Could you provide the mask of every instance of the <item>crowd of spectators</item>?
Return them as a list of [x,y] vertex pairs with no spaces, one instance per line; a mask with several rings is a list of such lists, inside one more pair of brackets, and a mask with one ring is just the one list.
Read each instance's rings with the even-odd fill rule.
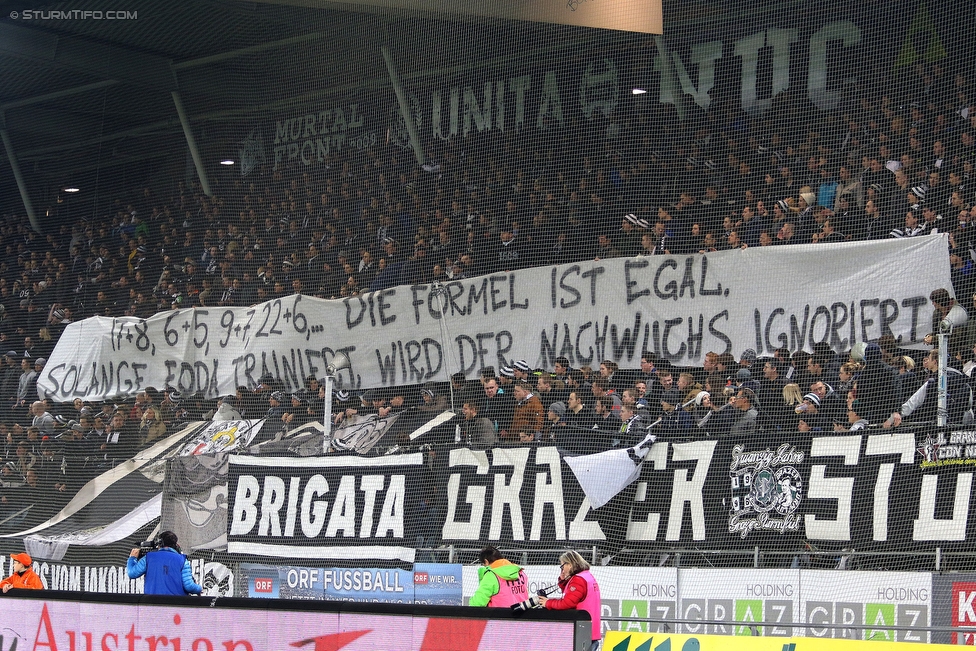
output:
[[[746,350],[738,360],[729,353],[708,352],[701,367],[676,367],[645,350],[638,369],[621,369],[611,360],[603,360],[597,369],[570,367],[568,358],[558,358],[553,369],[530,369],[523,360],[502,369],[485,368],[479,381],[456,378],[463,418],[462,443],[479,448],[500,445],[553,444],[574,455],[637,445],[649,434],[680,438],[745,436],[760,432],[788,435],[797,432],[839,433],[862,430],[868,427],[891,428],[907,423],[934,424],[938,405],[938,350],[902,350],[890,336],[839,354],[819,343],[812,353],[779,349],[770,357],[757,357],[754,350]],[[976,327],[963,328],[960,337],[970,348],[965,361],[951,358],[948,370],[948,423],[973,422],[973,371],[976,366]],[[945,288],[932,292],[935,315],[944,315],[940,302],[952,303]]]
[[961,76],[957,96],[943,106],[923,101],[902,105],[887,97],[863,102],[827,123],[823,132],[799,125],[771,132],[772,121],[733,115],[679,128],[659,150],[561,142],[537,134],[503,133],[427,144],[428,164],[418,168],[411,152],[388,145],[333,155],[327,163],[309,168],[286,164],[260,167],[241,180],[220,183],[213,198],[182,182],[163,196],[147,188],[117,198],[108,209],[51,227],[46,236],[34,233],[23,218],[8,215],[1,228],[4,246],[0,272],[0,303],[5,314],[1,344],[21,353],[32,348],[49,351],[65,323],[94,315],[145,316],[176,307],[250,304],[298,292],[330,299],[398,284],[423,283],[554,263],[620,256],[696,253],[740,248],[915,236],[935,232],[950,233],[956,295],[971,295],[970,227],[976,179],[976,103],[970,108]]
[[[1,519],[20,512],[18,496],[34,490],[71,494],[86,477],[158,439],[175,424],[212,415],[266,416],[288,428],[322,417],[321,388],[314,381],[294,396],[283,393],[272,378],[213,404],[161,387],[117,403],[50,405],[37,394],[36,380],[66,324],[95,315],[148,317],[160,311],[196,306],[244,306],[295,293],[335,299],[401,284],[444,281],[541,265],[639,255],[693,255],[728,249],[837,242],[948,233],[952,286],[932,304],[958,296],[968,308],[976,286],[972,249],[976,246],[976,100],[964,75],[949,76],[938,64],[914,68],[906,97],[865,97],[843,111],[798,125],[780,116],[751,117],[741,112],[714,110],[701,120],[671,123],[658,140],[638,139],[625,148],[613,140],[563,138],[557,133],[507,132],[425,144],[429,162],[420,168],[410,152],[388,144],[333,154],[321,166],[261,165],[243,179],[215,182],[216,196],[205,196],[197,185],[178,182],[166,193],[146,187],[120,193],[109,204],[47,224],[47,233],[35,233],[21,214],[3,217],[0,263],[0,432],[5,438]],[[729,351],[708,355],[704,369],[672,369],[647,354],[640,370],[615,369],[609,359],[597,369],[531,369],[520,363],[474,380],[457,378],[455,388],[427,387],[355,401],[336,400],[335,424],[354,414],[411,406],[432,410],[452,404],[465,417],[464,441],[478,446],[508,440],[560,440],[560,428],[603,431],[603,438],[569,446],[584,451],[622,443],[632,419],[680,430],[695,428],[710,410],[711,429],[748,431],[732,413],[743,412],[756,427],[833,429],[857,422],[887,422],[923,381],[929,362],[880,341],[850,360],[831,351],[779,351],[775,359],[730,361]],[[954,338],[951,352],[959,370],[971,369],[975,340],[967,335]],[[796,407],[788,409],[777,379],[788,379]],[[680,407],[700,388],[710,394],[686,409]],[[730,410],[723,392],[744,385]]]

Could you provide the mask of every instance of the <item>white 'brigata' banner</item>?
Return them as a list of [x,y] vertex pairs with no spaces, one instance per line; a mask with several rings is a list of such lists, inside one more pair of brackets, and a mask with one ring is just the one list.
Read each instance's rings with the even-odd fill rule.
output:
[[636,367],[645,349],[678,365],[698,365],[707,351],[741,353],[749,347],[765,355],[780,347],[810,350],[815,342],[827,341],[837,352],[890,333],[904,345],[922,339],[930,327],[929,293],[939,287],[951,288],[945,234],[895,240],[757,248],[701,255],[622,258],[529,269],[431,285],[400,286],[341,300],[323,300],[297,294],[241,308],[210,307],[163,312],[148,319],[94,317],[68,326],[38,381],[38,390],[59,402],[79,397],[94,400],[167,386],[212,397],[233,393],[237,386],[255,387],[262,375],[271,374],[291,390],[301,387],[308,376],[322,377],[334,353],[344,352],[352,362],[337,378],[338,388],[356,389],[444,380],[459,370],[471,377],[486,365],[500,367],[524,358],[534,367],[551,369],[556,356],[565,355],[574,367],[610,359],[625,367]]

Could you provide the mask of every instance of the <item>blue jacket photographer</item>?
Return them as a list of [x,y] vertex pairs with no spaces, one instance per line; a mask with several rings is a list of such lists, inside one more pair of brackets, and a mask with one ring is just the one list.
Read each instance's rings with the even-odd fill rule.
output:
[[171,531],[163,531],[156,540],[155,549],[144,554],[144,548],[133,548],[127,560],[127,576],[132,579],[145,576],[144,593],[148,595],[169,595],[184,596],[188,594],[199,594],[203,591],[202,587],[193,580],[190,564],[179,548],[177,535]]

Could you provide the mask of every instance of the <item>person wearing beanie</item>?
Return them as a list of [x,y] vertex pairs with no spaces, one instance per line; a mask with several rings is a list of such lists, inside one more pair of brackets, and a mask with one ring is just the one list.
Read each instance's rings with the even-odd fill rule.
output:
[[562,440],[566,431],[567,423],[565,419],[567,410],[566,404],[561,401],[556,401],[549,405],[546,415],[547,419],[541,436],[541,440],[550,442]]
[[531,369],[527,361],[523,360],[516,361],[512,367],[514,376],[516,381],[528,381]]
[[421,413],[436,414],[443,412],[450,408],[450,401],[448,396],[439,390],[439,387],[433,383],[428,383],[421,389],[421,398],[422,404],[417,408]]
[[12,575],[0,581],[0,589],[5,593],[13,588],[24,589],[43,590],[44,588],[42,581],[32,568],[33,561],[29,554],[25,553],[11,555],[14,571]]
[[917,185],[910,187],[906,195],[906,201],[909,208],[913,211],[920,211],[923,204],[924,203],[927,190],[927,186],[923,185]]
[[817,393],[811,392],[802,396],[802,401],[796,406],[794,411],[799,418],[798,423],[798,427],[800,431],[822,430],[824,422],[824,415],[820,413],[821,409],[821,401],[820,397]]
[[641,237],[648,226],[646,221],[641,219],[631,212],[621,217],[620,228],[611,240],[613,247],[621,254],[628,257],[634,256],[638,254],[640,250],[640,243]]
[[283,406],[284,396],[283,392],[279,391],[272,391],[268,397],[269,408],[265,416],[269,423],[272,423],[275,427],[280,422],[285,411]]
[[311,406],[307,395],[304,390],[285,396],[288,404],[282,416],[282,421],[285,425],[287,429],[293,429],[304,425],[317,419],[312,415],[316,412]]
[[803,398],[803,402],[808,404],[806,410],[813,411],[820,408],[820,400],[819,396],[815,393],[811,393],[804,394]]
[[515,372],[513,368],[509,366],[504,366],[499,369],[497,380],[497,384],[501,392],[511,394],[515,383]]
[[755,350],[749,347],[748,349],[744,350],[739,359],[739,363],[740,367],[750,369],[757,359],[757,354]]
[[202,593],[203,588],[193,580],[190,564],[179,548],[177,535],[171,531],[162,531],[156,539],[156,548],[143,555],[141,548],[133,548],[127,560],[127,575],[131,580],[145,576],[144,593],[148,595],[168,595],[183,596]]

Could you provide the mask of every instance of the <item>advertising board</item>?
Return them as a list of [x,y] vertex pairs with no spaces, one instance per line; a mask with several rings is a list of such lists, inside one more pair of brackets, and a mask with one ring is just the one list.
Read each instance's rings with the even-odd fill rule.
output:
[[575,651],[577,628],[588,629],[589,623],[548,613],[545,621],[528,617],[516,618],[506,611],[501,618],[491,617],[483,609],[442,609],[436,617],[413,608],[384,605],[368,606],[356,604],[354,609],[344,609],[346,605],[311,602],[258,602],[238,599],[216,600],[185,600],[175,605],[172,599],[144,598],[136,604],[124,599],[74,600],[85,596],[53,592],[42,598],[20,596],[5,599],[3,620],[5,644],[10,648],[61,650],[72,649],[82,640],[104,650],[127,647],[132,651],[159,649],[224,649],[228,651],[268,651],[292,647],[306,651],[342,650],[347,651],[446,651],[450,649],[540,651]]
[[[850,640],[832,640],[828,641],[799,637],[772,640],[740,639],[709,635],[651,634],[612,632],[604,639],[604,647],[610,651],[662,651],[669,649],[685,651],[859,651],[864,648],[864,643]],[[890,642],[872,642],[869,648],[875,651],[910,651],[914,648],[906,643]],[[948,651],[951,647],[947,645],[927,645],[927,649]]]
[[[822,638],[903,642],[931,642],[930,633],[919,629],[933,624],[933,577],[930,573],[843,571],[796,569],[745,569],[593,566],[590,570],[600,585],[603,617],[628,618],[632,621],[603,621],[604,632],[643,633],[674,632],[699,636],[756,636],[785,638],[796,636]],[[526,566],[531,592],[554,583],[559,570],[551,566]],[[476,567],[464,567],[464,595],[469,598],[477,586]],[[965,619],[971,612],[962,607],[960,617]],[[970,620],[976,633],[976,615]],[[672,620],[693,620],[678,625]],[[976,602],[976,589],[971,603]]]
[[388,568],[302,567],[287,565],[275,566],[245,563],[240,566],[242,577],[247,587],[247,596],[254,598],[294,599],[336,601],[350,601],[368,603],[418,603],[444,605],[461,605],[461,566],[450,564],[415,564],[412,570]]

